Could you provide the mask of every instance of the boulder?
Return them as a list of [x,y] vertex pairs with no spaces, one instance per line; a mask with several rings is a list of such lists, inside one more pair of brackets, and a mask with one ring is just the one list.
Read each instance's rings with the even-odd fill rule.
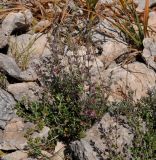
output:
[[25,30],[26,31],[31,23],[33,18],[32,14],[30,10],[25,10],[24,12],[12,13],[14,12],[9,13],[5,18],[2,23],[2,28],[5,34],[10,35],[13,31],[18,30],[23,30],[21,31]]
[[26,152],[22,151],[16,151],[11,153],[10,153],[2,157],[2,160],[22,160],[28,157],[28,154]]
[[[71,143],[70,147],[73,152],[74,157],[80,160],[98,160],[99,158],[104,159],[110,158],[108,153],[120,153],[124,156],[125,160],[129,160],[131,157],[130,153],[128,149],[132,146],[132,141],[134,136],[129,127],[123,124],[118,121],[116,121],[116,118],[112,116],[111,117],[109,113],[106,113],[103,117],[100,122],[96,124],[90,129],[86,132],[86,137],[85,137],[80,140],[75,141]],[[120,115],[120,119],[122,119],[126,124],[126,118],[121,116]]]
[[10,94],[2,89],[0,89],[0,128],[4,129],[4,128],[9,120],[11,120],[14,116],[15,118],[15,112],[14,114],[13,107],[14,107],[16,103],[14,99],[11,94]]
[[0,71],[7,75],[8,75],[18,80],[23,81],[33,81],[37,80],[37,76],[35,72],[31,69],[29,69],[25,71],[22,72],[20,68],[18,66],[13,58],[7,55],[5,55],[1,53],[0,54]]
[[136,101],[143,97],[147,96],[147,92],[151,89],[153,89],[156,85],[156,74],[153,69],[148,68],[145,64],[137,62],[135,62],[123,66],[119,66],[107,69],[103,74],[102,77],[103,75],[104,86],[108,87],[109,88],[108,91],[110,95],[109,98],[110,101],[115,101],[124,99],[129,97],[129,95],[130,93],[134,101]]
[[39,132],[34,132],[32,136],[32,138],[35,138],[33,139],[38,138],[42,138],[40,139],[44,138],[48,138],[48,134],[50,130],[50,128],[46,126],[44,126],[42,130]]
[[4,32],[1,28],[0,30],[0,49],[2,49],[7,46],[8,42],[8,39],[7,34],[6,36]]
[[105,43],[101,46],[103,51],[101,55],[98,58],[103,62],[105,67],[107,67],[117,58],[123,54],[127,51],[128,51],[127,45],[126,45],[122,43],[120,43],[116,41],[109,41]]
[[143,42],[144,48],[143,53],[142,55],[148,66],[152,68],[156,71],[156,58],[155,60],[156,54],[156,39],[152,38],[145,38]]
[[[29,67],[34,60],[37,59],[37,60],[45,54],[51,53],[50,48],[49,50],[48,38],[46,34],[40,34],[42,33],[37,34],[33,34],[33,35],[26,33],[28,34],[23,34],[16,37],[12,36],[11,37],[9,41],[9,46],[8,55],[9,55],[16,58],[16,57],[20,57],[17,59],[19,66],[21,66],[25,63],[27,63],[27,68],[29,68]],[[25,61],[25,57],[27,57],[27,61]]]
[[4,129],[2,137],[0,137],[1,141],[0,139],[0,149],[3,150],[19,150],[17,149],[21,150],[24,149],[27,144],[27,141],[25,137],[24,136],[25,132],[24,131],[24,124],[20,118],[13,118],[6,126]]
[[8,56],[1,53],[0,54],[0,70],[6,74],[12,76],[10,77],[18,78],[20,74],[21,71],[17,65],[14,59]]
[[24,98],[29,100],[30,101],[37,101],[38,97],[37,99],[37,96],[34,94],[38,92],[40,88],[39,87],[35,82],[26,82],[28,83],[22,82],[24,83],[19,83],[11,84],[7,86],[7,91],[13,95],[14,95],[14,97],[17,101],[21,101]]

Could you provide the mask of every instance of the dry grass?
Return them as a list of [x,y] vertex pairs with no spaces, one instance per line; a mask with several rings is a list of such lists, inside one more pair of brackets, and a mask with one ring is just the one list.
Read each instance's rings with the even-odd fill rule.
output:
[[120,31],[126,36],[126,38],[133,47],[138,48],[142,48],[142,42],[144,38],[144,37],[148,36],[148,26],[149,8],[149,0],[146,0],[146,4],[145,7],[144,12],[138,12],[136,8],[137,6],[134,2],[133,0],[128,0],[130,1],[124,0],[120,0],[110,3],[105,3],[101,8],[101,6],[97,9],[98,11],[98,16],[101,18],[107,19],[110,23],[112,25],[118,29]]
[[[110,3],[106,3],[103,5],[97,6],[97,4],[99,0],[74,0],[75,4],[84,11],[84,12],[83,16],[91,21],[94,21],[95,17],[107,19],[112,25],[125,34],[127,39],[129,39],[130,43],[134,45],[135,47],[140,48],[142,47],[142,40],[146,37],[148,36],[148,28],[149,6],[149,0],[146,0],[146,3],[144,12],[142,13],[137,12],[136,7],[136,5],[133,0],[115,0],[114,2]],[[11,0],[7,2],[6,6],[8,6],[8,8],[1,8],[0,11],[0,20],[2,20],[8,13],[13,12],[21,11],[26,9],[30,9],[33,14],[34,17],[33,26],[42,20],[49,20],[50,23],[38,32],[42,32],[46,30],[53,24],[57,21],[58,23],[62,23],[63,24],[66,19],[71,16],[72,16],[68,7],[68,4],[69,0],[28,0],[28,2],[24,4],[20,0],[18,1]]]

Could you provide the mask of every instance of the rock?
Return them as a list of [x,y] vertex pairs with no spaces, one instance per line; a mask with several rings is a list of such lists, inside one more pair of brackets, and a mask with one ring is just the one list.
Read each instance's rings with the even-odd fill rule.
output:
[[[9,55],[13,57],[16,57],[17,52],[18,53],[18,57],[21,57],[17,60],[20,61],[17,63],[21,66],[25,63],[27,63],[27,67],[28,69],[32,62],[33,64],[34,59],[38,59],[45,54],[50,53],[51,53],[50,49],[49,48],[47,35],[45,34],[32,34],[34,35],[28,34],[23,34],[21,35],[16,37],[12,36],[10,39],[9,44],[8,56]],[[27,62],[24,62],[25,60],[24,56],[25,57],[27,57]]]
[[14,107],[16,103],[13,97],[8,93],[2,89],[0,89],[0,128],[2,128],[3,129],[8,121],[14,117],[15,117],[15,112],[14,114],[13,107]]
[[45,126],[44,126],[42,130],[38,133],[39,132],[34,132],[32,136],[32,138],[38,138],[38,137],[42,139],[43,138],[48,138],[48,134],[50,130],[50,128]]
[[13,95],[14,95],[14,97],[17,101],[21,101],[24,98],[29,100],[30,101],[37,101],[38,97],[37,99],[37,96],[34,94],[38,92],[40,88],[39,87],[35,82],[26,82],[28,83],[22,82],[24,83],[19,83],[11,84],[7,86],[7,91]]
[[28,69],[20,73],[19,77],[16,79],[27,82],[32,82],[37,80],[38,78],[38,77],[35,71],[31,68]]
[[30,10],[26,10],[22,13],[23,12],[14,13],[12,12],[8,14],[5,18],[2,23],[2,28],[5,34],[10,35],[13,31],[18,30],[27,30],[32,21],[33,16],[32,15],[31,11]]
[[55,148],[54,154],[51,159],[52,160],[60,160],[65,159],[65,154],[64,153],[65,149],[65,145],[63,143],[59,142],[57,142],[57,144]]
[[11,153],[10,153],[2,157],[2,160],[22,160],[28,157],[28,154],[26,152],[22,151],[16,151]]
[[33,81],[37,80],[37,76],[35,72],[34,71],[30,69],[31,70],[27,70],[22,72],[18,66],[17,65],[14,59],[13,58],[8,56],[9,55],[5,55],[1,53],[0,54],[0,71],[1,71],[5,74],[10,76],[18,80],[23,81]]
[[[90,129],[86,132],[86,137],[81,139],[80,141],[76,141],[71,143],[70,147],[73,152],[74,156],[80,160],[95,160],[99,159],[98,154],[95,150],[96,149],[100,152],[102,152],[102,158],[105,159],[109,158],[109,153],[113,152],[117,153],[121,152],[120,153],[124,156],[125,160],[129,160],[131,156],[129,151],[129,147],[132,146],[132,141],[134,136],[129,127],[116,121],[116,118],[109,115],[111,114],[107,113],[106,113],[98,124],[96,124]],[[120,119],[124,120],[125,124],[126,122],[125,117],[120,117]],[[103,138],[100,137],[103,136]],[[114,147],[117,146],[116,148]]]
[[127,46],[125,44],[114,41],[109,41],[105,43],[102,45],[102,47],[103,51],[101,56],[97,57],[104,63],[105,67],[109,67],[107,66],[109,65],[117,58],[128,50]]
[[[150,29],[149,32],[149,37],[156,37],[156,11],[151,11],[149,14],[148,25]],[[155,6],[156,6],[156,5],[155,4]]]
[[1,49],[7,46],[8,42],[8,37],[7,37],[2,29],[0,29],[0,49]]
[[156,55],[156,39],[152,38],[145,38],[143,42],[144,48],[142,56],[145,60],[147,64],[147,65],[151,67],[156,71],[156,63],[155,59]]
[[24,149],[27,144],[27,141],[25,137],[24,136],[25,132],[24,131],[24,123],[20,120],[22,119],[17,118],[13,118],[6,126],[3,132],[3,136],[1,138],[0,149],[3,150],[15,150],[19,149],[20,150]]
[[61,142],[57,142],[57,144],[56,144],[54,153],[56,153],[65,147],[65,145]]
[[[138,8],[143,9],[144,9],[145,5],[145,1],[147,0],[135,0],[138,4]],[[156,0],[150,0],[150,6],[156,3]]]
[[12,76],[10,77],[18,78],[20,74],[21,71],[20,70],[13,58],[10,57],[6,55],[0,53],[0,70],[6,74]]
[[143,41],[144,48],[150,50],[152,56],[156,56],[155,49],[156,51],[156,38],[145,38]]
[[152,69],[148,68],[147,67],[145,64],[137,62],[135,62],[124,66],[123,67],[123,68],[119,66],[114,68],[107,69],[103,74],[102,77],[103,75],[104,86],[106,86],[109,88],[109,92],[110,94],[109,99],[110,101],[114,101],[121,100],[127,97],[131,92],[133,100],[138,100],[143,97],[148,95],[147,94],[147,93],[149,90],[154,88],[156,84],[156,74]]
[[33,30],[36,34],[36,32],[40,32],[50,25],[51,24],[49,20],[42,20],[36,24],[33,28]]
[[48,152],[43,150],[41,150],[41,154],[47,158],[51,158],[52,156],[53,155]]

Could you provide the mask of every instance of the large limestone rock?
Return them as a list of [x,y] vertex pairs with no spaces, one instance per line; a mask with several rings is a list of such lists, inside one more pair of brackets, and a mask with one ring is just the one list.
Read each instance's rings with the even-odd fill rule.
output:
[[2,128],[3,129],[8,121],[14,117],[15,117],[15,112],[14,114],[13,107],[14,107],[16,102],[15,101],[13,97],[8,93],[2,89],[0,89],[0,128]]
[[[80,160],[99,160],[98,153],[102,153],[101,155],[103,159],[105,159],[109,158],[109,153],[113,152],[118,153],[120,152],[124,157],[125,155],[125,160],[129,160],[131,156],[129,151],[128,150],[129,147],[132,146],[132,141],[134,136],[129,127],[120,123],[118,122],[120,121],[116,121],[116,118],[109,115],[111,114],[107,113],[108,114],[105,114],[100,122],[101,123],[96,124],[90,129],[86,132],[86,137],[81,139],[80,141],[76,141],[74,142],[70,145],[71,149],[73,152],[74,156]],[[124,121],[125,121],[125,117],[119,117]],[[115,150],[115,146],[117,146],[116,148]]]
[[114,41],[109,41],[105,43],[102,45],[102,47],[103,51],[101,55],[100,57],[99,55],[99,59],[104,63],[105,67],[107,67],[109,65],[117,58],[121,55],[123,54],[128,50],[126,45],[125,44]]
[[148,68],[145,64],[137,62],[132,63],[127,65],[122,66],[124,67],[119,66],[108,69],[103,73],[103,79],[105,83],[105,87],[106,85],[109,89],[110,97],[109,95],[109,100],[112,101],[121,100],[127,97],[128,97],[129,94],[132,94],[132,98],[135,100],[138,100],[143,97],[146,96],[148,91],[156,86],[156,74],[153,69]]
[[5,18],[2,23],[2,28],[5,34],[9,35],[15,30],[26,30],[28,28],[32,21],[33,17],[31,12],[29,11],[31,10],[26,10],[22,13],[23,12],[14,13],[12,12],[8,14]]
[[10,39],[9,44],[9,49],[8,54],[13,57],[19,57],[18,60],[18,64],[23,64],[23,62],[25,59],[26,56],[27,58],[27,62],[24,63],[27,63],[28,67],[33,63],[34,59],[38,59],[37,60],[45,54],[50,54],[51,52],[49,48],[48,42],[48,38],[46,34],[42,34],[38,33],[40,34],[32,34],[34,35],[28,34],[23,34],[19,36],[15,37],[13,35]]
[[3,150],[15,150],[20,149],[18,150],[24,149],[27,143],[27,141],[25,137],[24,136],[25,132],[24,131],[24,123],[20,120],[22,119],[17,118],[15,118],[11,120],[6,126],[3,132],[3,133],[0,138],[0,149]]
[[0,49],[5,48],[3,47],[7,46],[8,42],[8,37],[7,37],[2,29],[0,29]]
[[6,55],[0,53],[0,70],[8,75],[13,76],[11,77],[17,78],[20,74],[21,71],[20,70],[13,58],[10,57]]
[[39,92],[40,88],[35,82],[26,82],[28,83],[22,82],[24,83],[19,83],[11,84],[7,86],[7,91],[13,95],[14,95],[14,97],[17,101],[21,101],[24,97],[25,101],[26,99],[30,101],[37,101],[38,98],[36,94],[37,93]]
[[142,55],[146,62],[148,66],[152,68],[156,71],[156,58],[155,60],[156,54],[156,37],[155,39],[153,38],[145,38],[143,42],[144,46],[143,54]]
[[1,53],[0,54],[0,71],[7,75],[8,75],[18,80],[23,81],[33,81],[37,80],[37,76],[35,72],[33,70],[29,69],[25,71],[22,72],[20,68],[17,65],[14,59],[11,57],[7,55],[5,55]]
[[26,152],[22,151],[17,151],[13,152],[2,157],[3,160],[22,160],[27,158],[28,156],[28,154]]

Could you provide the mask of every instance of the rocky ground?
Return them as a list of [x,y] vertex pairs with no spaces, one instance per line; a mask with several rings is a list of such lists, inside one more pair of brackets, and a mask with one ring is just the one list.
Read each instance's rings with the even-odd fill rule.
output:
[[[39,101],[42,95],[44,88],[42,75],[49,77],[56,73],[58,69],[56,65],[56,70],[51,71],[50,76],[47,68],[52,66],[56,56],[60,61],[60,65],[63,72],[68,72],[78,63],[82,71],[89,67],[88,73],[92,83],[104,86],[104,92],[110,102],[116,101],[120,101],[128,97],[131,91],[131,97],[135,102],[146,96],[149,90],[153,90],[156,86],[156,36],[154,34],[149,37],[144,39],[143,43],[144,47],[139,58],[135,58],[135,51],[130,56],[128,44],[120,42],[120,36],[117,35],[115,39],[101,32],[105,28],[109,29],[109,33],[113,33],[113,27],[112,29],[105,20],[100,20],[96,22],[91,30],[91,43],[87,38],[87,29],[86,25],[87,21],[86,17],[83,17],[86,13],[71,0],[67,4],[63,1],[54,2],[44,1],[40,3],[37,1],[31,4],[30,1],[22,0],[19,2],[2,0],[0,3],[0,77],[0,159],[7,160],[34,160],[28,155],[27,144],[28,140],[25,136],[27,130],[34,127],[33,123],[24,121],[21,117],[17,116],[15,107],[17,103],[24,99],[27,101]],[[118,151],[124,153],[124,146],[131,146],[134,135],[131,128],[127,125],[124,125],[118,121],[109,113],[105,113],[100,122],[96,124],[86,132],[86,136],[80,140],[75,141],[70,144],[70,148],[74,152],[74,156],[81,160],[96,160],[100,159],[97,155],[97,151],[91,146],[95,146],[104,152],[109,148],[105,140],[104,143],[101,139],[99,128],[103,128],[106,132],[106,139],[111,139],[112,144],[116,143]],[[63,153],[65,148],[63,143],[58,142],[52,154],[42,150],[42,154],[53,160],[58,160],[65,159]],[[155,8],[156,0],[150,1],[152,8],[149,17],[149,24],[152,29],[156,31],[156,13]],[[48,136],[49,127],[44,126],[40,132],[33,133],[32,138],[38,137],[43,138]],[[139,10],[143,10],[144,2],[139,0]],[[132,159],[130,153],[126,152],[125,160]],[[119,119],[126,124],[126,117],[121,116]],[[119,136],[116,142],[113,137]],[[107,153],[102,158],[107,159]],[[104,1],[100,1],[99,4],[104,3]],[[111,132],[107,131],[112,127]],[[117,130],[114,126],[118,126]],[[92,139],[95,142],[91,143]],[[66,12],[67,8],[69,12]],[[74,18],[78,16],[80,18]]]

